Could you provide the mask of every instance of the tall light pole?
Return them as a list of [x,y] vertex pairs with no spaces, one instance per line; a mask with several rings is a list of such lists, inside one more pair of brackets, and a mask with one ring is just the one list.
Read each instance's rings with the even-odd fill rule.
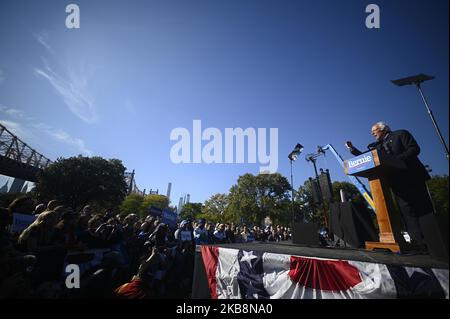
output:
[[291,210],[293,221],[294,219],[294,193],[293,176],[293,160],[290,160],[290,164],[291,178]]
[[293,161],[295,161],[303,150],[303,146],[302,145],[298,143],[293,150],[288,156],[289,160],[290,160],[291,184],[291,193],[292,191],[291,200],[292,222],[293,224],[294,222],[295,217],[294,212],[294,193],[293,174]]
[[314,168],[316,185],[318,186],[318,188],[319,202],[322,207],[324,216],[325,226],[329,227],[328,219],[325,210],[325,206],[322,192],[319,180],[319,176],[317,170],[316,162],[318,157],[325,154],[325,152],[322,147],[318,146],[317,149],[317,153],[307,154],[305,158],[307,162],[312,162]]
[[396,80],[392,80],[391,82],[398,86],[411,85],[416,85],[423,101],[437,133],[442,144],[445,150],[447,160],[449,160],[449,150],[439,128],[431,110],[423,92],[421,88],[421,84],[425,81],[434,79],[434,77],[426,75],[424,73],[412,76]]

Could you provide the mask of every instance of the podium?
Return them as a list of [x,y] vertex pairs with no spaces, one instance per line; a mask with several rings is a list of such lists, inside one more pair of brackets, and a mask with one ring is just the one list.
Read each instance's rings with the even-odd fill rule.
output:
[[394,201],[387,177],[394,173],[397,177],[401,171],[406,171],[406,166],[403,161],[388,155],[383,151],[373,150],[344,161],[344,168],[347,175],[368,178],[375,208],[379,231],[379,242],[365,242],[365,246],[367,250],[380,249],[386,249],[395,252],[401,252],[405,250],[407,244],[401,232],[401,218]]

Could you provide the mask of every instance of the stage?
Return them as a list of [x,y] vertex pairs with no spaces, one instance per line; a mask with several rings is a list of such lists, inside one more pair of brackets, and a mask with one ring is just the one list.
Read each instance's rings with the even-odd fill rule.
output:
[[[369,251],[362,249],[295,245],[290,242],[255,242],[244,243],[198,246],[196,252],[192,299],[225,298],[262,298],[321,298],[325,299],[346,298],[448,298],[448,273],[449,263],[433,259],[430,255],[418,254],[400,254],[384,251]],[[258,293],[248,294],[249,286]]]

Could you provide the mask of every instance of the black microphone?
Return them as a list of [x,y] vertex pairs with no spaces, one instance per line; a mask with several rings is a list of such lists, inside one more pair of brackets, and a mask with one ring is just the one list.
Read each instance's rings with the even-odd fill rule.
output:
[[381,141],[377,141],[372,143],[371,143],[366,147],[370,150],[371,150],[375,149],[380,143],[381,145]]

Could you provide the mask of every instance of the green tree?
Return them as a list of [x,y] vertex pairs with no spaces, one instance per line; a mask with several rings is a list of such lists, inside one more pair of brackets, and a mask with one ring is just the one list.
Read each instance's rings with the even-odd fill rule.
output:
[[226,215],[235,221],[243,217],[245,222],[251,224],[263,224],[264,218],[269,217],[273,222],[284,223],[290,220],[290,202],[289,197],[290,185],[286,178],[278,173],[273,174],[260,174],[256,176],[250,174],[246,174],[239,177],[236,185],[231,187],[229,197],[229,204],[227,208]]
[[53,199],[57,199],[62,203],[70,206],[75,209],[79,209],[84,205],[89,204],[104,208],[115,207],[119,205],[126,196],[127,186],[124,178],[125,168],[120,160],[114,159],[107,160],[100,157],[85,157],[81,156],[64,159],[60,158],[38,174],[38,180],[35,186],[35,191],[40,201],[48,201]]
[[218,193],[213,195],[209,198],[209,199],[205,201],[202,211],[203,213],[211,215],[222,215],[224,214],[229,202],[228,196],[226,194]]
[[119,207],[121,214],[126,215],[132,214],[132,213],[141,215],[141,217],[143,213],[142,208],[142,204],[144,200],[143,196],[135,194],[131,194],[126,197]]
[[144,197],[141,207],[141,211],[143,215],[147,215],[148,209],[152,206],[157,208],[161,210],[165,209],[169,207],[169,200],[165,195],[153,194],[149,194]]
[[321,225],[325,225],[325,220],[324,215],[328,207],[321,204],[317,202],[319,194],[317,188],[316,193],[317,194],[316,199],[313,195],[313,188],[316,187],[313,180],[306,180],[303,186],[300,186],[298,190],[295,195],[295,203],[299,206],[299,211],[295,213],[295,220],[301,220],[311,222],[316,222]]
[[442,214],[449,215],[449,178],[447,174],[442,176],[436,175],[431,178],[427,183],[434,205],[437,214]]
[[196,215],[196,219],[205,218],[209,222],[217,223],[218,222],[230,222],[234,220],[230,217],[232,216],[227,215],[228,201],[228,197],[226,194],[222,194],[218,193],[213,195],[207,200],[204,203],[201,208],[201,214]]
[[182,209],[180,213],[180,218],[185,219],[197,219],[197,216],[201,213],[202,209],[202,203],[186,203],[186,204],[182,206]]
[[[314,222],[318,222],[321,226],[325,225],[325,214],[329,215],[329,204],[326,202],[322,203],[315,203],[313,198],[311,182],[308,180],[301,186],[296,194],[296,199],[301,209],[301,213],[305,215],[306,219]],[[336,181],[332,183],[333,199],[334,202],[341,202],[340,194],[340,190],[343,189],[349,202],[350,200],[358,211],[370,214],[371,211],[368,207],[368,205],[363,197],[352,183]],[[375,215],[371,214],[373,217],[375,220]]]

